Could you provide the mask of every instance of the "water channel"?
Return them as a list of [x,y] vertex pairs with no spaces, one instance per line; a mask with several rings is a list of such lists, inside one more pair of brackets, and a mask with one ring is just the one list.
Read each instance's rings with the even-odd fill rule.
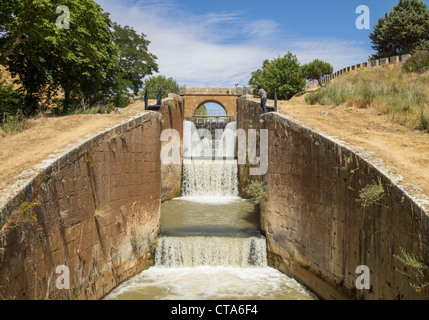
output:
[[297,282],[267,264],[267,254],[266,241],[260,230],[259,216],[252,203],[238,196],[237,160],[189,160],[184,162],[183,175],[183,196],[163,203],[161,207],[161,226],[154,266],[136,276],[113,290],[105,299],[110,300],[313,300],[317,298]]

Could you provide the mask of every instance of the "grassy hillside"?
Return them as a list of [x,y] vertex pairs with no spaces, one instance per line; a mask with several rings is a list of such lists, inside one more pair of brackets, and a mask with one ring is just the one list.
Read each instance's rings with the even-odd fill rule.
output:
[[364,108],[375,108],[378,114],[388,115],[389,119],[394,122],[402,125],[412,130],[421,130],[429,133],[429,72],[421,74],[413,73],[407,73],[402,70],[402,64],[396,65],[388,65],[375,68],[367,68],[354,71],[335,79],[324,87],[314,92],[308,94],[305,99],[306,103],[311,104],[315,104],[353,107]]

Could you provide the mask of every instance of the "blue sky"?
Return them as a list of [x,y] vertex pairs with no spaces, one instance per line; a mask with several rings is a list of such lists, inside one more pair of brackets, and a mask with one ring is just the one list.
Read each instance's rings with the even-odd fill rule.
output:
[[[222,86],[247,85],[252,71],[260,68],[264,59],[273,59],[290,51],[297,56],[302,65],[317,58],[331,63],[335,70],[365,61],[373,52],[368,35],[377,21],[396,4],[399,0],[309,0],[293,1],[267,0],[263,1],[245,0],[96,0],[106,12],[110,12],[112,20],[122,25],[129,25],[140,33],[144,33],[151,42],[148,50],[157,56],[161,74],[176,79],[180,85],[193,86]],[[359,16],[355,10],[360,5],[367,5],[370,10],[370,30],[360,30],[356,28],[356,20]]]

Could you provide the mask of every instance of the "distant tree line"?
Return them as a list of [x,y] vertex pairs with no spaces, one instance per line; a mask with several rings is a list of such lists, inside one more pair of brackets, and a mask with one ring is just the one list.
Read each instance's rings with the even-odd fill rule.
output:
[[[420,50],[418,66],[409,66],[417,70],[426,70],[429,47],[429,10],[427,5],[421,0],[401,0],[387,13],[378,21],[369,37],[372,43],[372,47],[376,52],[369,59],[376,59],[405,54],[414,54]],[[267,92],[269,98],[273,99],[276,90],[279,99],[288,99],[303,90],[305,85],[305,79],[320,81],[325,76],[333,73],[333,68],[331,64],[317,59],[305,65],[301,66],[296,56],[289,52],[282,57],[280,56],[272,60],[265,60],[260,69],[252,72],[249,84],[255,87],[262,85]],[[255,88],[255,95],[257,91]]]
[[[272,60],[265,60],[263,63],[262,68],[253,72],[249,81],[249,84],[256,88],[260,84],[267,92],[268,98],[273,99],[276,91],[278,99],[289,99],[304,89],[307,80],[316,80],[320,81],[324,76],[333,73],[333,66],[326,62],[317,59],[307,64],[301,66],[296,56],[289,51],[287,54],[282,57],[280,56]],[[255,88],[255,95],[257,91]]]

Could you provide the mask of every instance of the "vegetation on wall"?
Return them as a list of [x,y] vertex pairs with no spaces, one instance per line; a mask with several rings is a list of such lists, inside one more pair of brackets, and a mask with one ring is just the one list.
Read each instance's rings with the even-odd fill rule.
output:
[[384,194],[384,188],[380,180],[378,181],[368,185],[360,190],[359,197],[359,199],[357,199],[361,204],[363,208],[365,208],[378,203],[382,198]]
[[425,264],[422,256],[407,252],[405,249],[401,248],[401,255],[394,255],[394,257],[400,261],[405,267],[405,272],[397,269],[396,270],[405,275],[411,280],[410,286],[414,288],[418,292],[425,288],[429,286],[429,265]]
[[261,205],[265,204],[268,198],[268,194],[266,190],[266,186],[263,182],[256,180],[249,180],[246,188],[245,191],[250,201],[255,205]]

